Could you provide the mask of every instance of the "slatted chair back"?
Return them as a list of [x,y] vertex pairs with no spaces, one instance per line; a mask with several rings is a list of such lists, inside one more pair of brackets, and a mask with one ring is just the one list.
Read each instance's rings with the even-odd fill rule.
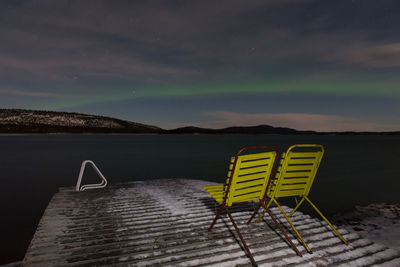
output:
[[[266,192],[277,165],[279,154],[279,149],[275,146],[260,146],[258,147],[246,147],[240,150],[231,161],[227,181],[225,185],[216,185],[204,186],[204,189],[220,204],[220,208],[216,211],[216,215],[209,228],[210,231],[218,219],[222,211],[225,210],[235,229],[252,264],[257,267],[257,265],[228,208],[234,203],[252,201],[257,202],[258,206],[248,222],[249,223],[258,211],[261,206],[267,209],[265,205]],[[271,212],[266,210],[285,237],[288,242],[298,255],[303,256],[288,236],[284,229],[274,217]],[[250,154],[243,154],[247,150],[253,150],[263,151],[267,150],[270,152],[261,152]]]
[[274,165],[277,155],[277,151],[269,151],[271,152],[266,152],[244,155],[240,155],[234,158],[232,158],[228,174],[227,186],[231,185],[226,191],[228,195],[225,203],[230,207],[233,203],[251,201],[258,201],[264,198],[265,193]]
[[[268,190],[268,196],[276,199],[280,197],[293,197],[300,196],[298,197],[308,196],[309,193],[324,153],[324,149],[322,145],[312,144],[309,145],[305,144],[294,145],[289,148],[286,153],[283,153],[277,172],[276,176]],[[307,148],[307,151],[293,151],[299,148]],[[308,150],[312,149],[312,151]]]
[[[308,252],[312,252],[289,218],[293,215],[304,201],[305,199],[327,223],[343,242],[347,245],[348,243],[338,231],[310,200],[308,196],[323,155],[324,153],[324,149],[322,145],[312,144],[302,144],[300,145],[292,145],[282,156],[276,177],[271,183],[271,185],[268,190],[267,195],[270,199],[268,203],[264,208],[263,213],[259,216],[258,221],[259,221],[270,206],[273,201],[276,204]],[[296,197],[299,196],[301,199],[288,216],[276,200],[280,197]]]

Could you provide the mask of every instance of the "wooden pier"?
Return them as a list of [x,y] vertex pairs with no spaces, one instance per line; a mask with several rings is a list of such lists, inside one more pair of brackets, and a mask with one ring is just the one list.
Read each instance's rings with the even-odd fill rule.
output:
[[[237,239],[236,234],[228,218],[224,214],[211,231],[206,231],[214,217],[214,204],[211,197],[203,190],[203,186],[211,183],[197,180],[177,179],[167,179],[142,182],[133,182],[108,186],[106,188],[77,192],[72,188],[62,188],[54,195],[41,220],[23,261],[23,266],[185,266],[250,266],[250,262]],[[400,266],[400,252],[361,238],[354,232],[338,230],[350,243],[347,247],[337,238],[326,224],[320,220],[298,212],[294,214],[293,221],[314,253],[309,255],[292,234],[289,235],[304,256],[300,258],[283,239],[273,223],[267,217],[260,223],[245,223],[253,211],[251,203],[232,208],[234,216],[243,235],[259,266],[341,266]],[[272,211],[280,221],[285,222],[278,210],[273,208]]]

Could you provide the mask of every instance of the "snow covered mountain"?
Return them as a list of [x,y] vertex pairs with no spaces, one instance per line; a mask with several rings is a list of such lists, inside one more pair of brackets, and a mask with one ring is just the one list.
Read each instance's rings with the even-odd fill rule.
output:
[[44,111],[39,111],[15,109],[0,109],[0,133],[159,133],[163,131],[162,129],[154,126],[116,119],[108,117],[84,114],[64,112]]

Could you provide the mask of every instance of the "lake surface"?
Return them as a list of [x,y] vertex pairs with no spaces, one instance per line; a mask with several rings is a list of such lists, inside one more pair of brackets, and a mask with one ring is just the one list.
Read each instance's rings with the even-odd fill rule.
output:
[[[188,178],[219,182],[225,182],[229,160],[241,147],[253,145],[276,145],[283,151],[293,144],[300,143],[313,143],[325,145],[325,154],[311,192],[310,197],[327,216],[351,210],[356,205],[364,205],[377,202],[398,203],[400,199],[399,189],[400,185],[400,136],[327,136],[237,135],[9,135],[1,135],[0,140],[0,204],[2,225],[0,249],[1,253],[0,264],[22,259],[44,210],[54,193],[62,186],[75,186],[82,161],[88,159],[93,160],[111,184],[126,181],[171,178]],[[86,170],[83,183],[97,181],[90,167]]]

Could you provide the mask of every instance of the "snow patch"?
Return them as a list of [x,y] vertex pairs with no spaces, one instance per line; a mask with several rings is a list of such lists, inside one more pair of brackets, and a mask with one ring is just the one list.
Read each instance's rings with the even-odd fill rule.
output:
[[143,190],[145,192],[160,203],[162,205],[166,208],[170,210],[173,215],[181,215],[187,213],[186,209],[177,198],[176,195],[171,194],[165,190],[166,189],[150,186],[145,186],[144,185]]
[[400,204],[393,204],[378,203],[365,206],[356,206],[354,211],[343,215],[336,218],[336,222],[342,227],[351,231],[356,231],[361,236],[366,239],[368,239],[375,243],[384,245],[390,248],[400,251]]

